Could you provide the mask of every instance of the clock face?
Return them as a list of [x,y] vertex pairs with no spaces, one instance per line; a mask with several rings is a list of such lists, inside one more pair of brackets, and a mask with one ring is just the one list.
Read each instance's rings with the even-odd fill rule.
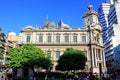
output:
[[91,23],[93,22],[93,17],[91,16],[90,15],[87,19],[88,26],[92,24]]
[[88,17],[87,22],[88,27],[90,24],[90,19]]

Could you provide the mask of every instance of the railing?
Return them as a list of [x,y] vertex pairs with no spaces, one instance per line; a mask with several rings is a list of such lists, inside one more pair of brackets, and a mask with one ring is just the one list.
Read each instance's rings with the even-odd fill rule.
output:
[[50,42],[52,43],[45,42],[41,43],[37,42],[22,42],[21,44],[33,43],[34,44],[39,44],[43,45],[41,44],[48,45],[46,44],[51,45],[56,44],[60,45],[65,44],[72,44],[70,45],[74,44],[72,45],[79,44],[88,44],[88,42],[83,42],[85,43],[79,42],[67,42],[69,43],[63,42],[58,43],[56,42]]

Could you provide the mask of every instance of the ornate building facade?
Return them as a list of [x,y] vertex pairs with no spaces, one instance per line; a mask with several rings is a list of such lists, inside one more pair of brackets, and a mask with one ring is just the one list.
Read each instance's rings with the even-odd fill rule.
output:
[[28,26],[22,29],[21,32],[21,44],[24,44],[31,43],[42,49],[42,50],[46,52],[46,54],[51,56],[53,61],[54,61],[54,65],[53,70],[55,70],[55,67],[59,58],[64,52],[66,48],[72,48],[85,51],[86,53],[87,58],[86,67],[87,70],[92,70],[94,72],[99,72],[97,73],[104,72],[106,69],[104,54],[102,39],[102,31],[101,26],[98,21],[98,14],[94,11],[92,10],[92,6],[88,6],[88,10],[86,14],[85,14],[83,18],[84,18],[84,22],[85,24],[83,28],[79,28],[75,29],[71,28],[69,25],[65,24],[62,20],[58,23],[58,27],[56,27],[54,22],[50,22],[47,20],[42,28],[35,28],[31,26]]

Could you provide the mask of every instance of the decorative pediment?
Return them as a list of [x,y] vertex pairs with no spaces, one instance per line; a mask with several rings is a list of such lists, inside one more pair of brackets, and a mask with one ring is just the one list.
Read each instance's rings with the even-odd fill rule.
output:
[[43,35],[43,33],[39,33],[36,35]]
[[55,33],[55,35],[62,35],[59,33]]
[[80,33],[80,35],[87,35],[85,34],[87,33],[84,32]]
[[24,31],[31,31],[35,29],[31,26],[28,26],[22,29]]
[[62,35],[69,35],[69,33],[65,33]]
[[78,33],[72,33],[72,35],[78,35]]
[[46,35],[52,35],[52,33],[46,33]]

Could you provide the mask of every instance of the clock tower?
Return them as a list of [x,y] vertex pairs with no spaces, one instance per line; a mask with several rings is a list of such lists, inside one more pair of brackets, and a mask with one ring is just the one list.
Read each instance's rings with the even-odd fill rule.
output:
[[84,26],[87,27],[91,25],[92,24],[98,23],[98,15],[94,10],[93,12],[92,5],[89,5],[88,8],[87,14],[86,12],[84,16],[83,15],[84,21]]
[[[102,53],[100,53],[99,50],[103,50],[102,35],[102,27],[98,20],[98,16],[97,12],[96,12],[92,9],[92,5],[89,5],[88,8],[88,10],[83,17],[84,19],[84,25],[85,29],[87,29],[88,34],[87,32],[89,44],[87,45],[89,46],[88,50],[90,57],[90,67],[89,67],[91,72],[96,72],[94,71],[99,70],[99,73],[101,73],[103,68],[101,68],[105,65],[101,62],[99,63],[97,59],[97,56],[95,55],[99,55],[97,54],[102,55],[104,54]],[[95,68],[96,66],[100,69]],[[99,48],[97,47],[96,46],[96,45],[100,47]],[[105,59],[103,57],[100,59]]]

